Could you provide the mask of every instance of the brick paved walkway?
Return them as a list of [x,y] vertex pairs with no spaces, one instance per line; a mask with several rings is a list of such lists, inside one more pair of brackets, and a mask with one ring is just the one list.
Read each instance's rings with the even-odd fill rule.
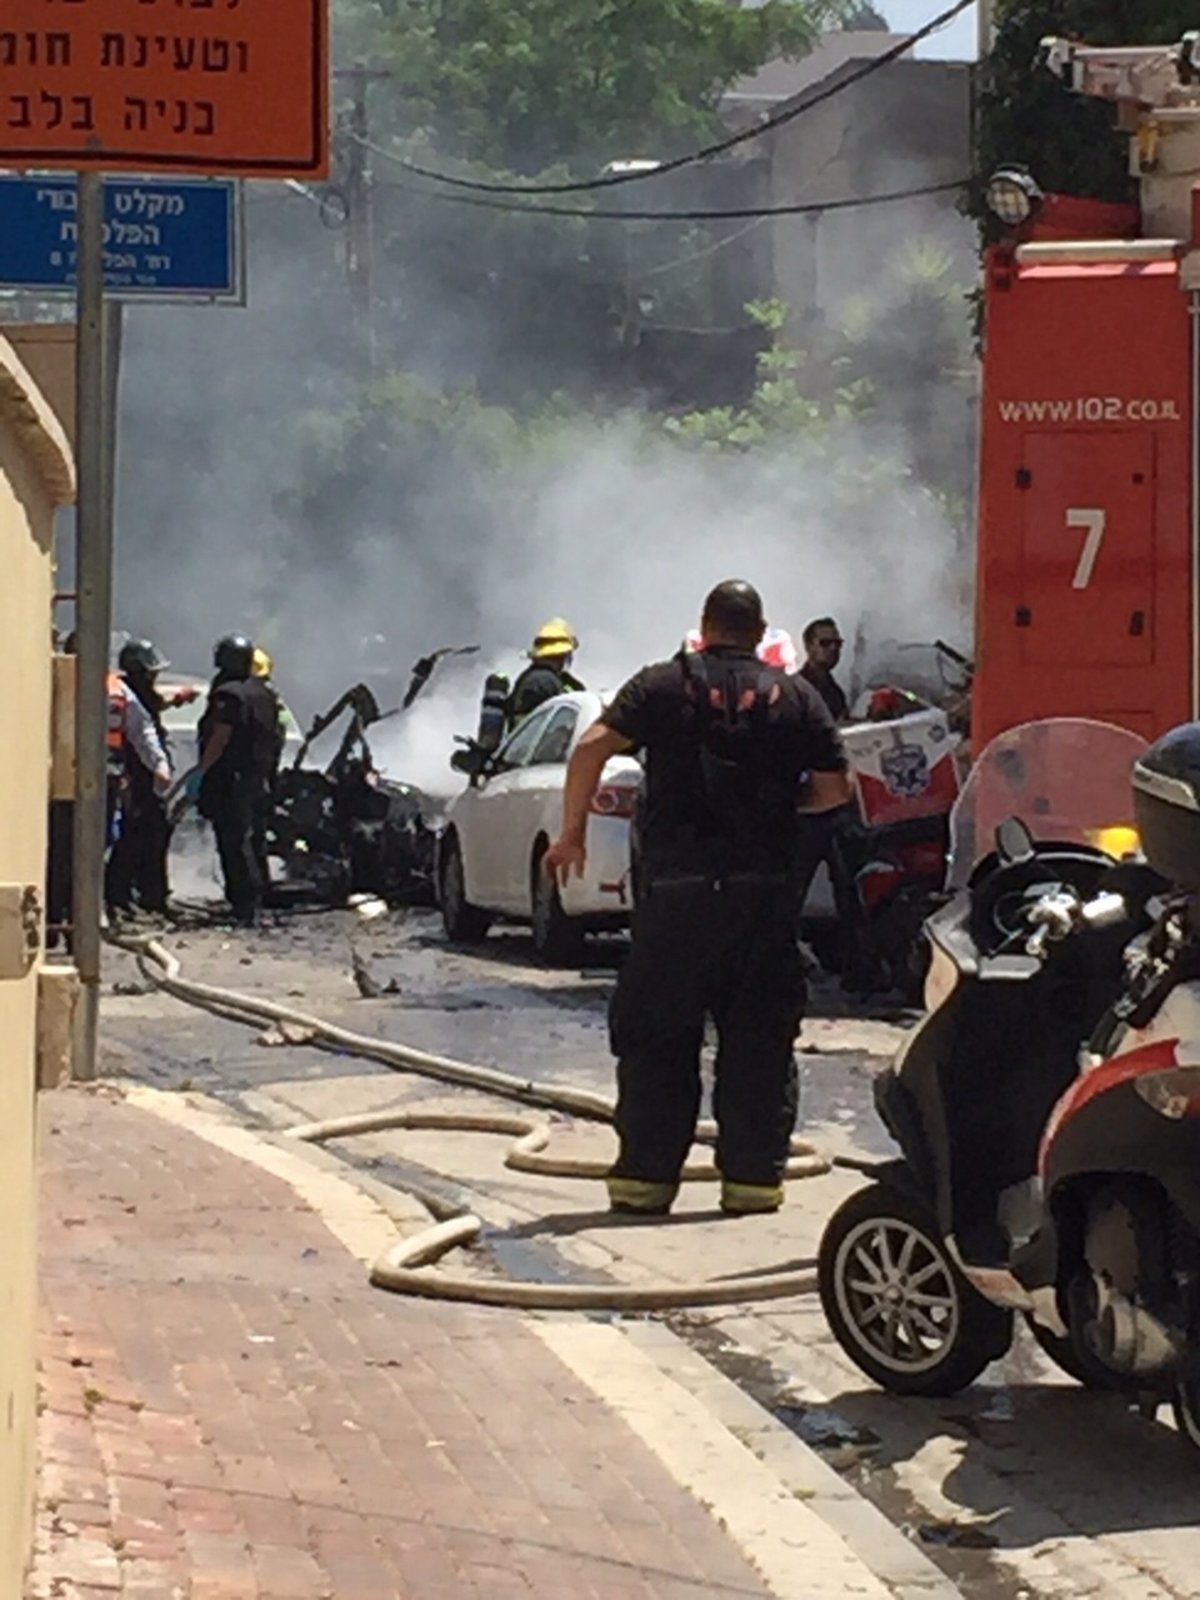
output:
[[314,1600],[511,1600],[764,1600],[768,1592],[726,1536],[636,1437],[564,1368],[516,1316],[392,1299],[370,1289],[363,1270],[282,1182],[106,1092],[71,1090],[43,1097],[43,1395],[38,1556],[27,1596]]

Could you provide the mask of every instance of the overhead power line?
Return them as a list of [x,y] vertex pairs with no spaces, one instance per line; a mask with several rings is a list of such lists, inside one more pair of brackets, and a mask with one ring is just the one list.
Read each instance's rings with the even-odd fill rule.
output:
[[851,72],[797,103],[703,148],[661,162],[654,167],[578,181],[543,184],[511,183],[472,179],[427,167],[363,139],[358,140],[375,154],[399,166],[415,176],[453,188],[485,194],[561,195],[599,190],[660,177],[719,156],[743,144],[766,135],[808,113],[892,64],[974,5],[978,0],[954,0],[953,4],[914,32]]
[[680,210],[605,210],[583,206],[523,204],[515,200],[417,189],[403,184],[384,185],[416,198],[524,215],[548,215],[562,217],[633,222],[693,222],[752,219],[837,212],[952,193],[966,188],[972,180],[966,177],[956,180],[870,195],[762,207]]

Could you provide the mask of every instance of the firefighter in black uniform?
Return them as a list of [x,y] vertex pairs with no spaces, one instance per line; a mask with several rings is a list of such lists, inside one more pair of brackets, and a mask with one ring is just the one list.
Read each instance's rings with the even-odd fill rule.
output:
[[507,710],[509,731],[545,701],[560,694],[582,690],[584,686],[570,671],[579,642],[569,624],[562,618],[552,618],[540,628],[530,651],[530,665],[519,674],[510,691]]
[[213,824],[226,892],[235,922],[251,926],[261,914],[269,881],[265,834],[270,814],[273,781],[279,753],[280,707],[278,697],[265,678],[253,676],[254,646],[245,636],[231,635],[219,641],[214,652],[215,676],[199,730],[201,755],[198,771],[199,813]]
[[670,1209],[692,1141],[700,1102],[699,1059],[707,1016],[718,1034],[715,1099],[723,1211],[735,1214],[773,1211],[779,1207],[797,1101],[793,1045],[805,1000],[793,909],[797,806],[806,773],[808,808],[825,809],[845,803],[850,791],[839,737],[821,699],[801,680],[761,663],[754,654],[765,629],[761,599],[749,584],[733,581],[719,585],[704,603],[701,652],[645,668],[626,684],[602,718],[582,738],[568,769],[562,834],[545,859],[562,880],[583,869],[587,812],[607,758],[618,752],[644,749],[647,770],[642,862],[631,955],[620,976],[610,1015],[610,1040],[617,1059],[619,1156],[607,1182],[613,1209],[659,1215]]

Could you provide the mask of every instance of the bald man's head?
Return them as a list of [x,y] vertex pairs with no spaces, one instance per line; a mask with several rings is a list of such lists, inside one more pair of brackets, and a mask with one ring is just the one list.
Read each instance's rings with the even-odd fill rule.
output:
[[705,601],[701,621],[701,630],[704,646],[725,645],[754,651],[762,640],[766,626],[761,596],[751,584],[742,580],[727,580],[715,586]]

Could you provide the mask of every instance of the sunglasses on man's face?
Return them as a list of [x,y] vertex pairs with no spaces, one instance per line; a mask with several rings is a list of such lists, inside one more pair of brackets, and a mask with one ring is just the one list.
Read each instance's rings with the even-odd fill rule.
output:
[[830,638],[820,638],[815,641],[818,648],[825,649],[841,648],[844,642],[841,638],[835,637]]

